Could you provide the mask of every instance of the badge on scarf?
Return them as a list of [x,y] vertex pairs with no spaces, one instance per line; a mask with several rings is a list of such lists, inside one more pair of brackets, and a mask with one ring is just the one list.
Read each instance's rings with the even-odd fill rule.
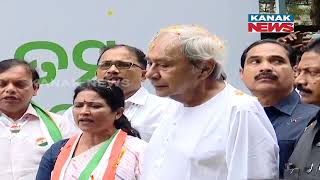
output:
[[47,138],[41,137],[39,138],[37,138],[36,141],[37,145],[40,146],[47,146],[48,144],[47,140],[45,139]]

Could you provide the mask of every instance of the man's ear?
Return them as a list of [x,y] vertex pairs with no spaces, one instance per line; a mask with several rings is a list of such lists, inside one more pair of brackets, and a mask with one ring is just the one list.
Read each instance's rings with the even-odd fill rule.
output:
[[201,73],[199,77],[201,79],[207,79],[213,72],[215,68],[216,64],[216,62],[212,59],[204,61],[203,61],[200,67],[201,69]]
[[34,91],[33,96],[36,96],[38,92],[39,88],[39,82],[33,82],[33,87]]
[[239,69],[240,79],[243,80],[243,68],[240,67]]
[[146,72],[148,71],[144,70],[141,70],[141,81],[147,80],[146,79]]

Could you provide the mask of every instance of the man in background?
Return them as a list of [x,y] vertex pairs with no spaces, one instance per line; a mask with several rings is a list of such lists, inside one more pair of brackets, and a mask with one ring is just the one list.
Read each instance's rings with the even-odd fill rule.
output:
[[280,177],[282,178],[285,165],[293,151],[295,145],[303,132],[303,131],[310,121],[315,118],[319,108],[315,106],[302,103],[298,94],[294,89],[294,72],[292,67],[295,65],[296,57],[292,49],[288,46],[273,40],[268,39],[255,42],[245,49],[241,57],[241,66],[240,73],[241,79],[254,96],[256,96],[263,107],[273,126],[277,135],[278,142],[280,149]]
[[32,97],[37,95],[39,87],[38,81],[39,77],[37,71],[26,62],[14,59],[0,61],[0,148],[0,152],[1,156],[0,161],[0,178],[6,180],[35,179],[39,163],[43,154],[53,143],[65,138],[70,137],[75,131],[73,124],[56,114],[51,113],[43,109],[31,101]]
[[[285,175],[285,179],[302,179],[306,180],[313,179],[320,179],[320,170],[319,172],[320,164],[320,122],[319,124],[320,117],[320,113],[318,112],[317,118],[314,119],[306,129],[299,140],[289,160],[289,162],[286,168]],[[295,82],[301,96],[302,100],[306,103],[313,104],[319,106],[320,104],[320,39],[317,39],[308,46],[306,48],[296,69],[296,77]]]
[[296,71],[296,77],[295,81],[297,88],[298,89],[302,99],[305,103],[312,104],[319,106],[320,104],[320,39],[318,39],[308,46],[306,50],[304,52],[297,66]]

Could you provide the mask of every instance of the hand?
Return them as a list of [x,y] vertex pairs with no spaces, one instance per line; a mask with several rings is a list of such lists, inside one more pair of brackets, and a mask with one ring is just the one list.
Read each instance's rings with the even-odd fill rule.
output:
[[291,33],[290,34],[283,37],[278,38],[277,41],[280,42],[287,44],[291,44],[298,39],[298,34],[300,34],[300,31],[295,31],[297,32]]
[[297,31],[288,35],[277,39],[278,42],[284,43],[291,46],[293,48],[301,50],[309,43],[311,38],[305,35],[309,34],[307,33],[300,33],[300,31]]

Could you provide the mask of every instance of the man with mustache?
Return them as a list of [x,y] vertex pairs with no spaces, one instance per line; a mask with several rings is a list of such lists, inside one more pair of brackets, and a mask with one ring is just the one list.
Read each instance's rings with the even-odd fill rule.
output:
[[[306,129],[299,140],[290,158],[285,175],[286,179],[292,179],[299,178],[304,180],[313,179],[320,179],[320,122],[320,116],[319,112],[317,118],[313,121],[310,124]],[[303,53],[300,61],[297,66],[296,71],[296,76],[295,83],[300,94],[303,102],[320,106],[320,39],[317,39],[307,46]]]
[[302,101],[309,104],[314,104],[318,106],[320,106],[320,39],[318,39],[308,46],[307,47],[303,54],[299,63],[298,64],[296,71],[296,77],[295,82],[300,95],[301,95]]
[[[133,127],[139,131],[142,139],[148,142],[159,123],[162,115],[165,114],[165,109],[169,106],[175,104],[175,103],[168,99],[158,97],[149,93],[141,84],[145,79],[145,77],[147,62],[145,58],[145,54],[140,50],[134,47],[126,45],[116,45],[114,46],[106,47],[101,50],[97,63],[98,67],[96,73],[97,80],[104,80],[116,84],[124,91],[125,99],[125,109],[124,113],[131,123]],[[64,116],[73,121],[72,108],[69,108],[64,114]]]
[[292,67],[295,65],[296,57],[292,49],[288,46],[273,40],[268,39],[255,42],[245,49],[241,57],[241,62],[240,77],[246,86],[254,96],[256,96],[264,108],[267,115],[272,123],[276,133],[280,150],[280,176],[282,179],[284,168],[293,150],[296,143],[308,124],[316,115],[318,111],[318,107],[311,105],[302,103],[298,94],[294,89],[294,72]]
[[32,97],[37,95],[39,87],[39,75],[35,69],[26,62],[15,59],[8,59],[0,62],[0,148],[0,152],[1,156],[0,161],[0,175],[1,179],[12,180],[24,179],[28,180],[35,179],[38,167],[42,156],[49,147],[55,142],[71,136],[75,131],[73,124],[56,114],[46,111],[31,101]]

